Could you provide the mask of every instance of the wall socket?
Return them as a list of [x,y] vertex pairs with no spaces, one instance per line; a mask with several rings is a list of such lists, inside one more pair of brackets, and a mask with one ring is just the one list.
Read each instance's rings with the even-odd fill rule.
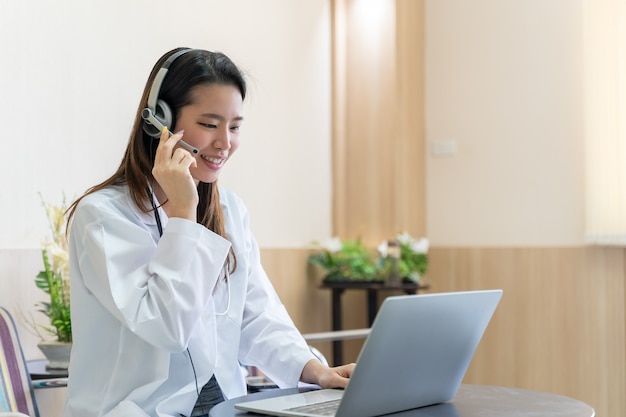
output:
[[430,142],[430,150],[431,156],[436,157],[450,157],[456,155],[458,146],[456,140],[452,139],[447,139],[445,140],[434,140]]

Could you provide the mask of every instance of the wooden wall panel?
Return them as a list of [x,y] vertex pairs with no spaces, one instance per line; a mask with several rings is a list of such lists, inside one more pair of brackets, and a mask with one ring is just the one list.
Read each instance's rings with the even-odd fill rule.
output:
[[396,0],[396,83],[397,105],[397,136],[394,141],[397,152],[393,161],[394,170],[393,181],[393,217],[395,230],[405,230],[416,236],[424,236],[426,232],[426,160],[424,92],[424,67],[423,63],[424,49],[424,2],[413,0]]
[[[261,258],[267,273],[281,299],[299,330],[303,333],[310,333],[330,331],[332,327],[331,310],[331,291],[319,288],[324,275],[319,270],[306,262],[311,250],[293,248],[295,249],[261,249]],[[343,311],[345,328],[362,328],[367,327],[365,297],[365,293],[355,292],[346,292],[343,299]],[[347,341],[345,348],[347,361],[353,361],[361,347],[362,341]],[[317,348],[332,362],[332,347],[330,342],[320,342],[311,344]]]
[[[504,290],[503,298],[472,361],[464,382],[534,389],[565,395],[587,402],[595,408],[598,416],[626,416],[626,250],[618,248],[569,247],[565,248],[432,248],[429,275],[432,292],[440,292],[500,288]],[[331,327],[330,314],[330,292],[317,288],[322,277],[306,266],[307,251],[290,249],[264,249],[262,254],[267,271],[299,328],[304,332],[328,331]],[[365,296],[358,291],[345,292],[345,328],[365,327]],[[345,361],[354,361],[363,342],[351,341],[344,348]],[[322,344],[319,348],[331,359],[329,344]]]
[[430,273],[433,291],[443,291],[500,288],[504,289],[503,299],[467,374],[467,382],[521,387],[554,392],[580,399],[603,411],[600,415],[626,415],[626,346],[625,342],[626,312],[624,250],[619,248],[473,248],[455,249],[433,248]]
[[407,231],[418,236],[425,232],[425,183],[423,111],[423,26],[415,23],[423,21],[423,1],[407,1],[381,0],[376,3],[377,11],[376,19],[369,19],[362,3],[356,0],[334,0],[333,5],[333,173],[334,192],[333,199],[333,226],[335,234],[346,239],[358,237],[373,245],[402,231]]
[[319,283],[312,266],[307,263],[308,256],[311,252],[305,249],[261,249],[261,258],[269,277],[294,321],[302,333],[328,331],[331,321],[331,300],[330,295],[319,289]]

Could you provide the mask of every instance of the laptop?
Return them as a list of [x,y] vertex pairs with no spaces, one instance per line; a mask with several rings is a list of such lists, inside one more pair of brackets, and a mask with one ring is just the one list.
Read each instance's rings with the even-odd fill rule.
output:
[[325,416],[348,417],[373,417],[450,401],[456,393],[477,347],[502,295],[502,290],[473,291],[393,296],[384,299],[358,357],[354,371],[345,390],[323,389],[234,404],[236,409],[273,416],[291,416],[314,417]]

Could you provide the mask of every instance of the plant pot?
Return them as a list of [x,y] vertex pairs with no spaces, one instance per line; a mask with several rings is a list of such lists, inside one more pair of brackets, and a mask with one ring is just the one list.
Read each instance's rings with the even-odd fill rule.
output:
[[44,341],[37,345],[49,362],[46,366],[46,370],[68,370],[70,355],[72,344],[68,342],[48,341]]

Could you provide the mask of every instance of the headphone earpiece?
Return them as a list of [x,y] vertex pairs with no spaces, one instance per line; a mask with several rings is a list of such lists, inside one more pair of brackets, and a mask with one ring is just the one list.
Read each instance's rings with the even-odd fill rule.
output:
[[[171,127],[173,120],[173,114],[168,104],[164,100],[159,99],[156,104],[155,111],[151,114],[156,120],[158,122],[163,126]],[[144,118],[143,130],[150,136],[154,138],[160,138],[162,132],[162,128],[157,125],[155,126],[146,116]],[[147,109],[144,109],[144,113],[146,113]]]
[[154,79],[148,96],[147,107],[142,110],[142,118],[144,119],[143,128],[144,132],[154,138],[160,138],[163,126],[170,128],[174,120],[173,113],[169,105],[164,101],[158,98],[161,86],[171,64],[180,56],[192,50],[193,49],[182,49],[172,54],[164,63],[157,73]]

